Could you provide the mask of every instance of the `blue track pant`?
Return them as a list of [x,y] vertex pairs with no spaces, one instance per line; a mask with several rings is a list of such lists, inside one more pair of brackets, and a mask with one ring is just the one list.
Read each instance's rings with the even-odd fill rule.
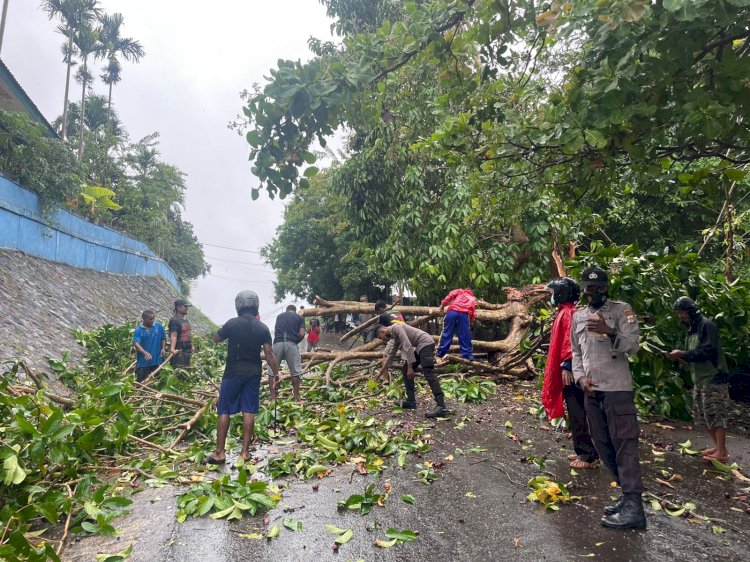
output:
[[473,359],[473,355],[469,319],[468,314],[451,310],[449,310],[444,317],[444,324],[439,346],[436,355],[438,357],[442,357],[448,352],[454,336],[457,331],[461,356],[467,359]]

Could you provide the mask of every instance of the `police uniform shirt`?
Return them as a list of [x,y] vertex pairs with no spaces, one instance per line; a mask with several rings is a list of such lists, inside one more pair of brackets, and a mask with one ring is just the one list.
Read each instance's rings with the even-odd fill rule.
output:
[[[631,306],[621,301],[608,300],[598,310],[590,306],[577,310],[574,314],[571,327],[572,367],[574,378],[577,385],[581,377],[588,377],[598,384],[593,390],[604,391],[633,391],[633,386],[627,356],[636,354],[639,349],[639,327],[636,316]],[[588,317],[598,312],[610,328],[614,328],[616,332],[614,337],[589,331],[586,325]]]

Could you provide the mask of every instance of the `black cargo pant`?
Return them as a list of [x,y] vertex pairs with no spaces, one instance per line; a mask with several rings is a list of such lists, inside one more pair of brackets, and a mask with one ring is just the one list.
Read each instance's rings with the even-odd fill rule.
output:
[[616,391],[608,392],[596,391],[593,396],[585,396],[585,409],[589,425],[591,437],[601,460],[613,474],[615,479],[622,488],[623,493],[641,493],[645,490],[642,482],[639,455],[639,438],[640,430],[636,414],[632,391]]
[[591,462],[599,458],[591,438],[585,412],[585,395],[582,389],[574,383],[563,387],[563,397],[565,402],[570,423],[570,429],[572,434],[574,450],[579,459],[585,462]]
[[[444,406],[444,396],[438,379],[434,372],[434,358],[435,344],[424,347],[414,354],[416,361],[411,365],[414,370],[421,365],[423,374],[429,386],[438,405]],[[402,370],[404,383],[406,389],[407,401],[414,403],[416,401],[415,394],[415,384],[413,379],[409,379],[407,375],[408,366],[408,362],[404,362]]]

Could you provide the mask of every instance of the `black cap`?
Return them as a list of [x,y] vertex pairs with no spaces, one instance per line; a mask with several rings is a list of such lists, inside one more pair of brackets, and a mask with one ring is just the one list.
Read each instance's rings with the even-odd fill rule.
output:
[[192,306],[190,302],[186,300],[182,299],[179,299],[174,301],[174,305],[175,307],[180,306],[188,306],[188,307]]
[[581,284],[584,288],[589,285],[602,286],[608,286],[608,278],[607,274],[603,269],[594,267],[584,270],[581,280]]
[[698,311],[698,306],[693,300],[686,296],[680,296],[676,301],[673,307],[675,311],[685,311],[690,313],[694,313]]

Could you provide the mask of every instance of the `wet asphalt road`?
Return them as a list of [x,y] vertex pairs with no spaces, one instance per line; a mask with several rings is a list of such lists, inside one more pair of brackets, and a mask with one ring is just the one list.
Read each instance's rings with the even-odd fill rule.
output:
[[[133,544],[132,561],[227,562],[250,560],[304,561],[411,560],[577,560],[585,556],[610,561],[693,561],[719,558],[750,560],[747,547],[750,531],[744,505],[725,497],[725,492],[735,496],[743,485],[738,480],[724,481],[703,472],[708,467],[704,462],[668,449],[690,436],[696,448],[705,442],[694,432],[689,432],[674,423],[675,431],[644,424],[641,453],[648,490],[660,496],[667,494],[697,503],[699,514],[720,519],[727,533],[713,534],[709,524],[646,509],[650,526],[647,531],[616,532],[600,527],[601,510],[614,495],[606,469],[582,470],[572,477],[565,458],[571,446],[563,434],[539,429],[539,422],[528,414],[529,401],[515,399],[517,391],[505,386],[496,398],[479,406],[455,404],[457,413],[453,420],[437,422],[429,432],[435,441],[421,459],[409,454],[405,470],[393,464],[378,476],[351,475],[351,465],[338,466],[330,476],[316,481],[290,481],[278,506],[267,514],[271,522],[264,526],[263,514],[236,522],[190,517],[183,525],[175,522],[177,488],[169,486],[136,493],[132,514],[116,522],[123,534],[118,538],[92,537],[69,544],[63,559],[73,561],[93,560],[96,553],[115,552]],[[572,492],[584,498],[551,514],[526,501],[527,480],[547,470],[563,482],[572,482]],[[337,501],[364,490],[368,483],[377,481],[381,494],[387,480],[393,487],[384,507],[375,507],[368,516],[337,511]],[[384,549],[373,546],[373,540],[385,538],[387,528],[419,530],[418,540]],[[444,463],[435,482],[427,486],[416,481],[416,464],[424,460]],[[736,437],[729,440],[730,451],[740,466],[750,466],[750,440]],[[326,524],[353,529],[353,539],[336,553],[332,547],[335,537],[324,530]],[[271,541],[241,538],[238,534],[267,531],[273,524],[282,527],[280,537]],[[660,469],[684,477],[670,489],[656,482]],[[431,402],[425,394],[421,394],[419,411],[399,415],[418,421]],[[292,532],[281,525],[285,517],[292,517],[304,523],[302,532]],[[519,460],[529,456],[549,458],[543,470],[533,464]],[[665,451],[660,463],[651,452],[654,442]],[[402,494],[414,495],[415,506],[399,500]],[[467,452],[472,445],[488,449],[484,452]],[[267,446],[257,453],[260,458],[267,456]],[[527,387],[520,390],[530,396],[534,389]]]

